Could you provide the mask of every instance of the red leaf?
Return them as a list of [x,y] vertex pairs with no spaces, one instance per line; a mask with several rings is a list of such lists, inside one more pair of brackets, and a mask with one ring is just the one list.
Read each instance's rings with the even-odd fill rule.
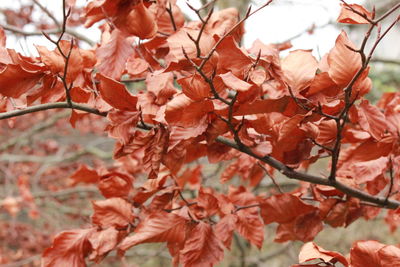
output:
[[350,172],[356,183],[359,184],[372,181],[377,177],[380,175],[384,174],[385,170],[387,169],[387,165],[389,161],[388,157],[381,157],[379,158],[374,160],[366,161],[355,162],[350,168]]
[[133,223],[134,215],[132,211],[132,205],[124,199],[120,198],[111,198],[104,200],[94,201],[92,202],[94,211],[92,218],[92,222],[97,225],[103,228],[112,227],[123,228],[129,225],[127,224]]
[[[190,28],[183,27],[173,34],[174,35],[169,36],[167,40],[169,48],[169,53],[167,58],[169,57],[171,61],[178,62],[186,59],[185,54],[184,56],[183,49],[189,58],[195,58],[197,54],[197,50],[195,45],[193,41],[188,37],[188,34],[192,36],[193,38],[197,38],[198,34],[199,34],[199,30],[190,29]],[[199,44],[200,49],[201,53],[201,56],[205,56],[210,51],[212,47],[215,42],[210,34],[203,32]]]
[[133,112],[129,111],[122,111],[116,110],[108,112],[107,117],[111,123],[107,126],[106,130],[108,130],[109,137],[115,138],[119,140],[123,145],[129,143],[130,139],[136,130],[136,126],[139,120],[140,112],[136,111]]
[[19,65],[9,64],[0,74],[0,93],[5,96],[16,98],[20,97],[23,94],[27,92],[32,89],[35,85],[39,83],[39,82],[43,76],[43,73],[33,71],[29,71],[25,70]]
[[353,9],[358,12],[365,15],[368,19],[373,20],[372,13],[367,10],[362,6],[357,4],[352,4],[346,5],[348,4],[342,4],[342,6],[340,14],[337,20],[339,23],[358,24],[369,24],[368,20],[354,12],[350,9]]
[[51,72],[55,74],[62,73],[64,72],[65,61],[63,57],[58,51],[58,50],[53,51],[49,51],[46,47],[37,45],[36,48],[40,56],[41,60],[45,65],[49,67]]
[[136,111],[137,97],[130,94],[126,88],[123,84],[118,82],[99,73],[96,76],[97,79],[99,79],[100,83],[98,87],[102,98],[109,104],[113,107],[117,109],[131,111]]
[[103,230],[92,233],[88,239],[92,247],[92,251],[90,255],[89,254],[89,259],[94,261],[98,264],[108,253],[109,252],[115,248],[118,243],[119,239],[119,231],[112,227]]
[[238,219],[236,223],[236,229],[239,233],[242,236],[246,239],[252,244],[256,246],[261,249],[264,239],[264,225],[261,219],[258,214],[259,211],[250,213],[249,209],[245,210],[240,210],[238,213]]
[[70,176],[70,179],[72,179],[72,183],[71,183],[73,186],[79,183],[85,183],[92,184],[97,183],[100,178],[100,177],[96,170],[93,169],[84,164],[81,164],[77,170]]
[[142,39],[149,39],[155,36],[157,32],[158,28],[153,13],[149,11],[149,9],[144,6],[143,1],[139,1],[139,3],[133,6],[133,8],[125,11],[123,6],[120,10],[121,10],[114,21],[115,25],[120,29],[128,34],[136,36]]
[[314,77],[318,66],[318,62],[309,50],[297,50],[295,51],[291,51],[289,55],[282,61],[282,69],[285,75],[287,84],[291,87],[291,89],[296,95],[304,89],[308,87],[311,83]]
[[395,267],[399,267],[400,265],[400,248],[396,247],[398,246],[389,245],[382,248],[378,251],[378,254],[380,258],[380,262],[382,267],[387,266]]
[[207,97],[211,95],[210,87],[209,86],[200,75],[196,73],[191,76],[179,79],[177,82],[182,86],[182,90],[185,95],[191,99],[195,101],[202,100]]
[[225,85],[230,89],[244,92],[249,90],[252,86],[252,85],[242,80],[237,77],[231,72],[229,72],[222,74],[218,75],[222,80]]
[[114,29],[111,35],[110,39],[107,43],[103,44],[96,50],[96,54],[98,59],[98,71],[102,74],[117,80],[121,78],[122,73],[124,72],[127,60],[134,50],[132,43],[132,40],[122,33],[117,29]]
[[334,263],[339,262],[341,263],[345,266],[347,267],[349,265],[345,257],[339,253],[334,251],[328,251],[320,247],[313,242],[309,242],[305,244],[304,244],[301,249],[299,255],[299,262],[302,263],[316,259],[321,259],[326,263],[331,263],[336,264]]
[[94,232],[94,229],[79,229],[77,230],[64,231],[56,236],[51,247],[46,249],[43,254],[42,259],[42,266],[45,267],[61,266],[82,267],[87,267],[84,258],[91,252],[91,246],[88,240],[89,236]]
[[239,107],[234,113],[235,116],[239,116],[257,114],[266,113],[277,112],[281,112],[281,113],[285,111],[291,101],[292,101],[290,97],[283,97],[278,99],[274,99],[256,100],[250,103],[245,103],[239,106]]
[[301,215],[297,217],[291,222],[279,225],[277,231],[276,235],[275,242],[283,242],[295,240],[299,240],[303,242],[307,242],[313,240],[318,233],[323,229],[323,225],[320,217],[317,211],[316,211]]
[[211,267],[223,259],[224,253],[223,246],[221,242],[218,238],[212,226],[201,221],[194,227],[185,243],[184,248],[181,252],[181,261],[184,267]]
[[126,238],[119,244],[118,248],[125,251],[131,247],[143,243],[165,242],[172,243],[181,243],[185,241],[186,235],[185,231],[187,220],[184,218],[175,214],[162,211],[156,211],[144,219],[137,227],[134,232],[134,234]]
[[357,241],[353,246],[350,251],[350,261],[352,267],[384,267],[380,262],[380,257],[377,251],[386,246],[376,241]]
[[168,131],[163,127],[155,129],[153,128],[150,133],[152,136],[149,141],[145,146],[145,154],[143,158],[143,162],[144,168],[149,174],[149,179],[157,178],[160,167],[160,164],[165,153],[166,153],[168,146],[168,141],[169,135]]
[[280,194],[268,198],[261,203],[261,215],[264,219],[264,223],[267,224],[274,222],[283,223],[288,223],[294,220],[301,215],[312,212],[316,209],[314,206],[306,204],[298,197],[290,194]]
[[358,122],[362,129],[370,133],[373,138],[379,141],[382,137],[388,128],[388,123],[383,113],[379,109],[379,108],[370,104],[368,100],[363,100],[359,106],[354,106],[357,112],[357,116]]
[[167,122],[171,125],[185,127],[194,127],[198,125],[206,114],[214,110],[214,107],[212,101],[208,100],[194,102],[183,94],[177,94],[168,104],[165,113],[165,118]]
[[329,75],[336,84],[343,87],[347,86],[352,79],[361,67],[361,59],[360,54],[349,49],[355,47],[349,40],[346,33],[343,30],[336,40],[335,47],[329,52],[328,59],[329,69],[328,71]]
[[215,233],[217,236],[219,240],[221,240],[225,247],[229,249],[231,248],[232,239],[233,237],[233,233],[235,229],[237,220],[237,215],[233,214],[228,214],[222,218],[217,224],[216,226]]
[[132,189],[132,183],[131,178],[123,174],[115,172],[111,172],[101,177],[101,178],[98,184],[98,187],[101,192],[106,198],[121,197],[127,197]]

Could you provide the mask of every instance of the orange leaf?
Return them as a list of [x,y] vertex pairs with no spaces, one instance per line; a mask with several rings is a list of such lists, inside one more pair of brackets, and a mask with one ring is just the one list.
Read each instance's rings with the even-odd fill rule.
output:
[[378,254],[380,258],[381,266],[388,266],[399,267],[400,265],[400,248],[396,247],[398,246],[389,245],[382,248],[378,251]]
[[361,67],[361,59],[360,55],[356,52],[352,51],[350,48],[354,49],[354,45],[349,40],[346,33],[343,30],[336,40],[335,47],[329,52],[328,59],[329,68],[328,73],[332,80],[338,85],[343,87],[347,86],[352,79]]
[[80,267],[86,267],[85,258],[91,251],[91,246],[88,240],[89,236],[94,232],[94,229],[79,229],[75,230],[66,231],[62,232],[56,236],[51,247],[46,249],[43,254],[42,259],[42,266],[45,267],[61,266]]
[[264,225],[262,221],[257,212],[250,212],[248,208],[248,210],[241,210],[238,214],[238,219],[236,223],[236,229],[239,233],[242,236],[246,239],[252,244],[256,246],[261,249],[264,239]]
[[221,261],[224,255],[223,245],[217,236],[212,226],[204,222],[200,221],[193,229],[185,243],[183,250],[181,252],[181,261],[184,267],[211,267],[220,261]]
[[357,120],[362,129],[370,133],[373,138],[377,140],[381,140],[388,127],[387,124],[388,124],[384,115],[379,109],[379,108],[370,104],[368,100],[363,100],[359,106],[354,106],[357,112],[358,117]]
[[97,79],[99,79],[100,83],[98,87],[101,95],[104,100],[113,107],[117,109],[131,111],[136,111],[137,97],[130,94],[124,84],[120,83],[113,79],[107,77],[99,73],[96,76]]
[[353,246],[350,251],[350,261],[352,267],[387,267],[380,264],[380,257],[378,251],[386,246],[376,241],[373,241],[357,241]]
[[31,71],[24,70],[20,65],[9,64],[0,74],[0,93],[5,96],[16,98],[20,97],[23,94],[27,92],[32,89],[35,85],[39,83],[39,82],[43,76],[43,73]]
[[315,75],[318,66],[318,62],[309,50],[296,50],[291,52],[282,62],[282,69],[284,72],[287,84],[288,84],[293,92],[297,94],[310,85]]
[[104,75],[114,79],[119,80],[121,76],[125,69],[127,60],[134,50],[132,43],[132,40],[127,37],[127,36],[117,29],[114,29],[111,34],[110,40],[106,43],[101,45],[96,51],[96,54],[98,59],[98,63],[97,67],[99,72]]
[[37,45],[36,48],[40,56],[41,60],[44,64],[50,68],[51,72],[55,74],[62,73],[63,73],[64,69],[65,61],[61,54],[56,52],[56,50],[54,51],[49,51],[46,47]]
[[274,222],[283,223],[287,223],[292,221],[299,216],[310,212],[316,209],[314,206],[306,204],[298,197],[290,194],[280,194],[268,198],[264,200],[261,204],[261,215],[264,219],[264,223],[267,224]]
[[225,85],[229,88],[237,91],[241,91],[244,92],[249,90],[252,86],[252,85],[242,80],[237,77],[231,72],[226,72],[228,73],[220,74],[219,76],[222,80]]
[[92,202],[94,211],[92,218],[92,222],[100,227],[105,228],[112,226],[118,228],[122,228],[133,222],[134,216],[132,212],[132,205],[124,199],[120,198],[110,198],[105,200],[94,201]]
[[191,76],[186,77],[178,80],[176,81],[182,86],[182,90],[185,95],[191,99],[195,101],[202,100],[207,97],[211,95],[210,87],[209,86],[199,74],[196,73]]
[[182,93],[175,96],[167,105],[165,113],[165,118],[167,122],[171,125],[185,127],[193,127],[197,126],[201,122],[203,118],[207,113],[212,111],[214,108],[212,101],[208,100],[194,102],[184,94]]
[[345,257],[339,253],[334,251],[328,251],[320,247],[313,242],[309,242],[305,244],[304,244],[301,249],[299,255],[299,262],[302,263],[316,259],[321,259],[326,263],[331,263],[336,264],[334,263],[339,262],[341,263],[345,266],[347,267],[349,265]]
[[119,244],[118,248],[125,251],[131,247],[139,244],[146,243],[162,242],[175,243],[183,243],[186,237],[185,230],[187,222],[185,218],[172,213],[168,213],[163,211],[156,211],[144,219],[137,227],[134,232],[134,234],[126,238]]
[[299,240],[303,242],[307,242],[313,240],[318,233],[323,229],[323,225],[320,217],[318,211],[314,211],[309,213],[298,216],[292,221],[288,223],[280,224],[278,227],[276,235],[275,242],[283,242],[295,240]]
[[109,252],[115,248],[118,243],[119,231],[114,228],[115,227],[111,227],[104,230],[99,231],[92,233],[88,239],[92,247],[92,251],[89,257],[90,260],[94,260],[98,264],[108,253]]
[[72,179],[72,186],[82,182],[82,183],[86,183],[90,184],[97,183],[100,178],[100,177],[96,170],[93,169],[84,164],[81,164],[77,170],[70,176],[70,179]]
[[357,4],[350,4],[348,5],[342,4],[342,6],[340,14],[337,20],[339,23],[356,24],[369,24],[368,20],[356,13],[351,9],[353,9],[358,12],[365,15],[368,19],[373,20],[372,13],[370,12],[362,6]]
[[155,36],[157,32],[158,28],[155,19],[154,15],[150,12],[148,8],[145,7],[142,0],[140,0],[138,4],[134,6],[130,11],[128,9],[128,15],[123,9],[116,17],[114,21],[115,25],[121,30],[127,33],[127,34],[136,36],[142,39],[149,39]]
[[222,218],[216,225],[216,227],[215,232],[219,240],[221,240],[226,248],[230,249],[232,241],[233,235],[234,230],[235,230],[237,219],[237,215],[233,214],[228,214]]
[[132,182],[130,177],[126,175],[116,172],[112,172],[102,176],[98,184],[98,187],[104,197],[108,198],[119,197],[127,197],[132,189]]

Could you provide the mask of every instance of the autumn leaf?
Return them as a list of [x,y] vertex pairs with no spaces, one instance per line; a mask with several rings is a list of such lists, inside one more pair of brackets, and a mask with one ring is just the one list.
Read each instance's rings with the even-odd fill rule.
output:
[[235,229],[237,230],[239,234],[249,241],[252,244],[261,249],[264,239],[264,225],[261,219],[257,214],[246,212],[242,209],[238,216],[238,220],[237,220]]
[[209,86],[200,75],[196,73],[191,76],[185,77],[178,80],[177,81],[182,87],[182,91],[186,96],[195,101],[197,101],[202,100],[211,95],[211,90]]
[[334,251],[328,251],[320,247],[313,242],[309,242],[305,244],[304,244],[301,249],[299,255],[299,262],[302,263],[316,259],[320,259],[327,263],[331,263],[336,264],[334,263],[339,262],[342,263],[345,267],[349,266],[349,265],[345,257],[339,253]]
[[142,0],[141,0],[129,10],[123,10],[118,15],[114,21],[115,25],[122,31],[126,32],[127,34],[139,37],[141,39],[149,39],[155,36],[157,32],[158,28],[153,13],[144,5]]
[[298,50],[294,51],[291,51],[289,55],[282,61],[282,69],[286,78],[286,81],[295,95],[299,93],[310,85],[316,73],[318,65],[317,61],[309,50]]
[[120,198],[108,198],[110,199],[94,201],[92,202],[94,211],[92,218],[92,222],[97,225],[103,228],[112,227],[118,228],[122,228],[128,226],[128,224],[133,223],[134,215],[132,211],[132,205],[124,199]]
[[244,92],[248,90],[252,87],[252,85],[242,80],[237,77],[231,72],[226,72],[228,73],[220,74],[219,76],[222,80],[225,85],[230,89],[238,91],[242,91]]
[[94,261],[98,264],[109,252],[115,248],[119,241],[119,231],[112,227],[106,229],[95,232],[90,235],[88,239],[92,247],[92,251],[90,255],[89,254],[89,259]]
[[135,230],[133,235],[127,237],[119,244],[118,248],[125,251],[131,247],[143,243],[166,242],[171,243],[183,243],[186,237],[185,228],[187,223],[186,219],[180,216],[173,213],[169,213],[162,211],[156,211],[147,217],[139,224]]
[[388,128],[386,119],[384,115],[377,107],[370,104],[368,100],[362,100],[359,106],[354,106],[357,113],[357,117],[356,119],[361,128],[367,132],[370,133],[373,138],[377,140],[381,140],[384,134]]
[[360,54],[350,49],[355,49],[354,46],[348,38],[346,32],[342,31],[336,40],[335,46],[329,53],[328,58],[329,70],[328,72],[331,79],[338,85],[344,87],[348,85],[355,75],[361,68],[361,59]]
[[226,248],[231,249],[231,245],[233,237],[233,233],[236,227],[237,219],[238,221],[237,215],[233,214],[228,214],[225,216],[216,224],[215,233],[217,235],[218,239],[222,241],[222,242]]
[[5,69],[0,72],[0,93],[5,96],[16,98],[20,97],[22,94],[26,93],[32,89],[37,85],[42,78],[44,74],[42,72],[34,71],[30,71],[23,69],[20,65],[8,64]]
[[80,229],[67,231],[62,232],[55,237],[52,246],[44,251],[42,258],[42,267],[62,266],[81,267],[86,267],[85,258],[91,251],[91,247],[90,243],[88,239],[95,230],[93,229]]
[[119,197],[127,197],[131,191],[132,189],[132,179],[128,176],[124,174],[116,172],[111,172],[101,176],[101,177],[98,183],[98,187],[104,197],[108,198]]
[[358,241],[354,243],[350,251],[350,261],[352,267],[384,267],[380,262],[378,251],[386,246],[376,241]]
[[111,34],[110,39],[107,43],[101,45],[96,51],[96,55],[98,59],[97,65],[99,73],[100,73],[113,79],[118,80],[122,77],[121,76],[125,69],[127,60],[129,56],[133,53],[134,49],[132,45],[132,40],[127,36],[117,29],[114,29]]
[[224,255],[222,242],[218,238],[212,226],[204,222],[200,221],[193,229],[186,241],[183,249],[181,252],[181,261],[184,267],[204,267],[208,266],[211,267],[220,261],[221,261]]
[[197,126],[204,116],[206,116],[208,112],[211,112],[214,108],[213,104],[210,100],[198,101],[195,102],[183,94],[178,94],[168,103],[165,112],[165,118],[168,123],[172,125],[184,127],[193,127]]
[[301,215],[309,213],[316,209],[314,206],[306,204],[298,197],[290,194],[282,194],[278,195],[275,195],[268,198],[263,201],[260,206],[261,210],[261,215],[264,220],[264,223],[267,224],[274,222],[283,223],[288,223],[292,221],[297,217]]
[[113,107],[117,109],[129,111],[136,111],[137,97],[130,94],[126,87],[121,83],[120,83],[115,80],[98,73],[96,77],[100,82],[98,87],[101,95],[104,100]]
[[75,185],[79,183],[85,183],[92,184],[97,183],[100,178],[100,176],[97,172],[97,171],[90,167],[84,164],[81,164],[77,170],[70,176],[70,179],[72,179],[72,181],[71,185]]
[[[367,10],[362,6],[357,4],[341,4],[342,6],[340,14],[337,20],[339,23],[356,24],[369,24],[369,22],[366,18],[370,20],[374,19],[372,13]],[[360,14],[364,16],[358,15]],[[356,12],[353,11],[354,9]],[[355,12],[360,13],[358,14]]]

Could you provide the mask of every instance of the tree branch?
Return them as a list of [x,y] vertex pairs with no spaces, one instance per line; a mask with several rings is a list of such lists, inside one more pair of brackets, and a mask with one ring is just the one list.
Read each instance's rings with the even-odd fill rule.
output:
[[58,102],[54,103],[50,103],[42,104],[25,108],[25,109],[9,111],[9,112],[0,113],[0,120],[21,116],[27,114],[45,110],[53,109],[57,109],[72,108],[74,109],[83,111],[97,115],[103,116],[103,117],[107,116],[107,112],[102,112],[94,108],[84,105],[73,102],[72,103],[71,101],[72,105],[71,107],[67,102]]

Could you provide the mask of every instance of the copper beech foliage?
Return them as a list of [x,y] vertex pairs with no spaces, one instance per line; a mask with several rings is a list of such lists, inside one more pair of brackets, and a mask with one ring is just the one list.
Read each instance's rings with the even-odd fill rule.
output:
[[[381,22],[400,9],[399,3],[381,17],[359,5],[343,3],[338,23],[367,24],[368,29],[362,43],[357,45],[351,41],[345,31],[341,31],[329,53],[318,59],[308,50],[294,50],[284,57],[280,57],[280,51],[290,48],[290,44],[265,44],[258,40],[248,50],[240,46],[245,20],[259,10],[249,10],[241,20],[236,9],[214,10],[212,2],[198,9],[191,7],[199,16],[198,20],[188,22],[174,0],[92,0],[87,3],[80,20],[69,24],[72,1],[64,2],[63,21],[59,25],[59,35],[43,34],[55,48],[36,46],[39,56],[27,56],[5,47],[6,36],[3,29],[0,33],[0,71],[1,120],[48,109],[72,109],[70,124],[74,126],[92,114],[107,117],[107,136],[116,140],[114,153],[115,167],[95,169],[83,164],[70,176],[71,184],[95,184],[105,199],[93,201],[92,227],[61,232],[54,239],[52,245],[43,252],[42,266],[86,266],[86,260],[101,262],[112,250],[122,257],[126,251],[140,244],[156,242],[166,243],[174,265],[191,266],[214,266],[224,258],[224,250],[231,248],[233,234],[237,233],[260,250],[264,239],[264,225],[277,223],[275,242],[299,240],[306,243],[300,252],[298,266],[316,266],[341,264],[345,266],[400,266],[400,248],[371,241],[356,241],[347,256],[326,250],[311,242],[324,226],[345,227],[360,218],[371,219],[376,217],[382,208],[389,208],[385,219],[394,231],[400,221],[392,219],[399,214],[400,148],[400,93],[385,93],[375,106],[363,97],[373,88],[368,73],[369,62],[377,45],[398,21],[399,17],[382,28]],[[230,161],[219,178],[221,183],[229,183],[234,176],[241,176],[242,186],[230,186],[227,191],[205,186],[202,181],[204,158],[211,164]],[[81,48],[82,40],[67,28],[80,24],[101,29],[101,41],[88,49]],[[276,170],[289,178],[303,181],[295,191],[284,192],[274,180]],[[307,173],[308,168],[320,159],[330,157],[330,164],[325,176],[315,176]],[[256,194],[253,190],[267,174],[276,183],[276,188]],[[144,83],[145,89],[139,91],[131,87],[131,83]],[[369,40],[372,32],[378,29],[377,40]],[[27,187],[23,200],[32,200]],[[138,177],[144,174],[148,178],[143,184]],[[268,1],[259,8],[266,8],[273,1]],[[367,42],[371,42],[371,51],[366,49]],[[189,198],[188,189],[195,193]]]

